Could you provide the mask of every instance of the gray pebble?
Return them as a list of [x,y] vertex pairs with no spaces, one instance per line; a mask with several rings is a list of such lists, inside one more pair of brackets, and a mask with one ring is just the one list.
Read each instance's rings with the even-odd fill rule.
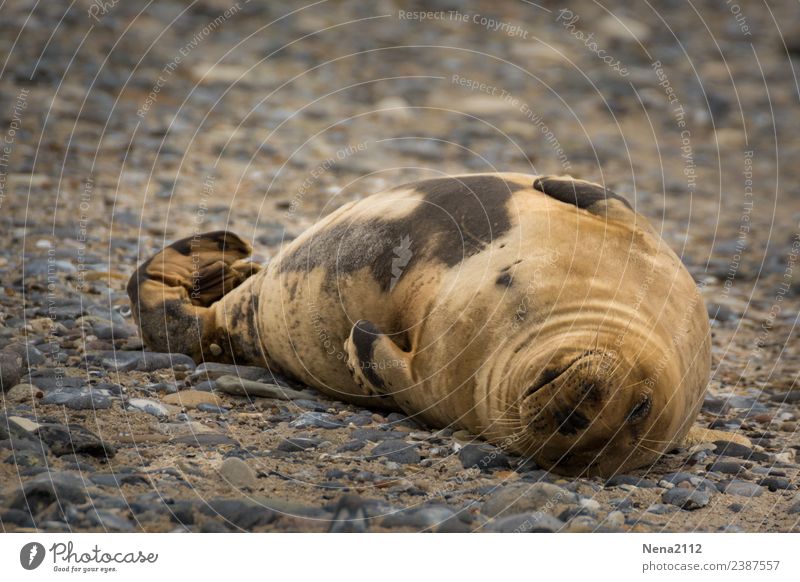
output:
[[386,440],[375,446],[370,453],[369,458],[382,457],[394,462],[402,464],[416,464],[420,462],[420,457],[417,446],[405,442],[401,440]]
[[303,413],[296,419],[288,424],[293,428],[303,429],[310,428],[316,428],[331,429],[340,428],[344,426],[342,422],[336,417],[330,414],[312,411]]
[[468,468],[477,467],[481,472],[488,473],[496,469],[508,469],[511,467],[509,457],[499,448],[489,444],[483,443],[477,444],[468,444],[463,446],[459,452],[459,458],[464,468]]
[[283,441],[277,446],[277,450],[288,452],[297,452],[315,448],[322,442],[321,439],[315,438],[309,438],[296,437],[292,438],[288,438]]
[[492,523],[489,527],[489,531],[500,533],[554,533],[564,528],[565,524],[561,520],[546,513],[538,512],[511,515],[500,519]]
[[730,495],[750,498],[759,496],[763,494],[763,488],[755,483],[734,479],[730,481],[723,483],[723,492]]
[[701,490],[679,487],[675,487],[664,492],[662,496],[663,503],[671,504],[686,510],[694,510],[699,509],[707,505],[710,501],[710,492]]
[[135,398],[127,400],[127,408],[143,412],[159,418],[163,418],[168,417],[169,413],[168,409],[162,403],[152,400],[140,398]]

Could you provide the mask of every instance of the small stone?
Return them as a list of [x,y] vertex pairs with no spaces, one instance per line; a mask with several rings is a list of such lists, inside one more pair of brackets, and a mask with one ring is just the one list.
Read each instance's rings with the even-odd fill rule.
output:
[[625,522],[625,515],[620,511],[616,510],[609,513],[603,521],[605,525],[611,528],[618,529],[624,526]]
[[100,458],[112,458],[117,451],[112,446],[106,443],[93,433],[79,425],[72,424],[68,426],[45,423],[40,425],[36,432],[41,441],[48,445],[55,456],[71,454],[84,454]]
[[163,418],[169,416],[169,410],[162,404],[156,401],[141,398],[128,399],[126,403],[128,408],[147,413],[158,418]]
[[224,434],[210,432],[208,433],[201,433],[185,435],[174,438],[170,442],[177,444],[183,444],[195,447],[200,447],[226,445],[239,445],[238,442]]
[[641,477],[630,475],[615,475],[606,482],[606,486],[611,487],[625,485],[630,485],[641,488],[654,488],[658,486],[654,481]]
[[214,404],[206,403],[201,403],[197,405],[196,409],[201,412],[216,414],[225,414],[229,413],[229,409]]
[[662,493],[662,500],[664,503],[671,504],[686,510],[694,510],[699,509],[707,505],[710,501],[710,494],[706,491],[680,487],[675,487]]
[[97,410],[110,408],[112,404],[111,399],[107,396],[96,392],[92,390],[77,392],[50,392],[41,400],[42,404],[48,405],[50,404],[61,405],[76,410]]
[[219,468],[219,472],[222,477],[233,486],[239,488],[249,488],[254,489],[257,485],[257,476],[251,467],[244,461],[237,457],[229,457],[223,461]]
[[417,446],[405,442],[401,440],[386,440],[375,446],[370,453],[369,458],[383,457],[389,460],[402,464],[416,464],[420,462],[420,457]]
[[23,372],[22,367],[22,358],[19,354],[7,349],[3,349],[0,353],[0,392],[7,391],[19,383]]
[[492,523],[489,529],[494,532],[501,533],[552,533],[557,532],[566,526],[564,522],[553,516],[546,513],[538,512],[511,515],[507,517],[501,518]]
[[743,463],[734,461],[723,461],[719,460],[709,464],[706,468],[707,471],[733,475],[747,473],[749,467]]
[[651,504],[646,510],[646,512],[651,513],[658,515],[662,515],[676,511],[675,507],[669,505],[659,504]]
[[191,370],[195,369],[195,363],[190,357],[184,354],[140,351],[119,351],[105,351],[87,355],[88,360],[105,368],[114,370],[118,372],[136,371],[151,372],[162,369]]
[[741,481],[737,479],[732,479],[732,480],[721,483],[723,493],[727,493],[729,495],[736,495],[740,497],[758,497],[765,492],[761,486],[745,481]]
[[168,394],[163,397],[162,401],[168,404],[179,406],[189,409],[195,409],[201,404],[212,404],[216,406],[220,406],[222,401],[213,393],[194,390],[186,390],[172,394]]
[[453,518],[455,514],[454,510],[450,507],[439,505],[433,505],[407,509],[393,513],[384,518],[380,525],[386,528],[392,528],[405,527],[412,528],[416,531],[431,530],[435,530],[442,524]]
[[13,509],[28,510],[35,515],[55,502],[61,507],[74,504],[80,504],[86,502],[86,497],[81,479],[75,475],[69,473],[47,472],[24,484],[14,495],[8,506]]
[[789,479],[784,477],[770,476],[760,480],[759,485],[766,487],[773,492],[779,490],[787,490],[795,488]]
[[235,376],[223,375],[216,379],[216,385],[219,390],[226,393],[235,395],[253,397],[260,397],[286,400],[307,399],[309,394],[274,384],[269,384],[248,380]]
[[769,460],[769,456],[767,454],[754,451],[750,447],[729,441],[714,441],[715,447],[714,454],[740,458],[747,460],[751,460],[759,462]]
[[330,414],[310,411],[303,413],[296,419],[289,423],[289,427],[300,429],[313,428],[334,429],[344,427],[343,423],[334,416]]
[[294,437],[292,438],[288,438],[283,441],[277,446],[277,450],[285,452],[296,452],[303,451],[317,447],[322,442],[321,439],[315,438],[310,438]]
[[560,513],[560,509],[567,505],[578,503],[577,495],[559,486],[548,483],[540,482],[538,483],[517,483],[499,488],[488,497],[482,506],[482,514],[493,517],[501,517],[507,515],[517,514],[545,509],[554,513]]
[[271,509],[255,502],[232,499],[215,498],[200,506],[200,512],[208,516],[222,520],[228,525],[242,530],[249,531],[256,527],[267,525],[271,523],[277,518],[277,514]]
[[190,378],[192,382],[215,380],[223,376],[231,376],[254,381],[264,378],[269,378],[273,376],[269,370],[261,367],[219,363],[213,362],[204,362],[195,369]]
[[213,356],[218,356],[222,354],[223,352],[222,348],[217,344],[216,343],[212,343],[208,346],[210,351]]
[[463,446],[459,452],[459,458],[464,468],[469,468],[476,467],[484,473],[489,473],[497,469],[511,469],[509,457],[499,448],[489,444],[480,443],[482,444],[470,444]]
[[21,383],[12,387],[4,396],[6,402],[20,403],[24,403],[31,405],[36,401],[44,396],[44,392],[32,384],[26,383]]

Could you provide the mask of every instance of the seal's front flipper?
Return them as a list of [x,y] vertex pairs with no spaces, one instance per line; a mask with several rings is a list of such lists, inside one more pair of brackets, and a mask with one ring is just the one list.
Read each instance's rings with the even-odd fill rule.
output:
[[132,306],[133,315],[140,328],[143,341],[148,348],[155,351],[185,353],[196,359],[215,359],[217,349],[208,349],[211,344],[222,344],[215,305],[221,298],[243,282],[259,269],[258,265],[244,260],[253,252],[250,245],[235,234],[225,231],[216,231],[182,239],[168,246],[142,264],[129,281],[127,290]]
[[689,447],[702,443],[711,443],[719,441],[730,442],[749,447],[753,446],[750,441],[746,436],[735,433],[693,426],[684,438],[683,445]]
[[370,394],[392,396],[402,406],[402,392],[413,384],[410,368],[411,354],[402,350],[389,336],[384,334],[374,323],[366,320],[360,320],[353,327],[349,337],[345,343],[345,350],[348,355],[347,364],[353,375],[354,380]]

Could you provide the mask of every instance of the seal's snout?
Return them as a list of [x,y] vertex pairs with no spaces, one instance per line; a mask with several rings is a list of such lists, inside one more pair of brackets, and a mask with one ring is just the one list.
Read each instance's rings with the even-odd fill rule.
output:
[[542,371],[528,388],[520,404],[520,418],[530,443],[528,451],[541,465],[557,469],[563,473],[612,474],[626,465],[642,462],[636,442],[649,426],[655,406],[645,381],[647,376],[639,367],[611,351],[595,350],[564,356],[560,362]]

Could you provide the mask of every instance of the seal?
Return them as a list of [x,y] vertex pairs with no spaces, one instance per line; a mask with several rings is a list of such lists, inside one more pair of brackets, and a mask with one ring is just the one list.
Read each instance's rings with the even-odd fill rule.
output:
[[653,463],[660,455],[686,442],[741,439],[734,434],[691,428],[703,400],[710,369],[710,332],[706,308],[692,277],[652,226],[623,198],[600,185],[566,176],[534,176],[512,172],[435,178],[399,186],[341,206],[289,244],[264,268],[248,260],[252,247],[235,234],[223,230],[179,240],[146,261],[130,279],[128,291],[144,343],[153,350],[185,353],[199,360],[261,365],[345,401],[368,407],[402,411],[428,426],[465,429],[516,454],[532,457],[541,466],[564,474],[606,476]]

